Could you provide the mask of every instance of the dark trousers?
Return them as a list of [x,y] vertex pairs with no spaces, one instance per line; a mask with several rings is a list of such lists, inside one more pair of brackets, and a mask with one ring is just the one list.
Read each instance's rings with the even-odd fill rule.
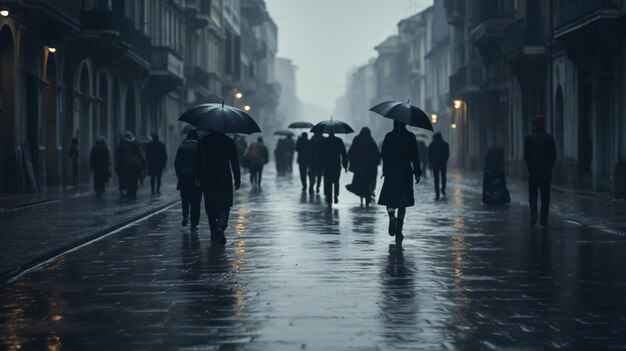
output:
[[551,175],[530,175],[529,177],[529,196],[531,216],[533,218],[537,217],[538,198],[539,192],[541,197],[541,210],[540,219],[542,224],[546,224],[549,212],[550,198]]
[[307,187],[307,171],[308,167],[306,165],[300,164],[299,163],[299,168],[300,178],[303,189],[306,189]]
[[183,175],[179,181],[180,193],[182,205],[182,210],[183,218],[186,219],[190,217],[191,221],[191,226],[194,227],[199,224],[200,214],[200,207],[202,196],[202,190],[195,186],[195,175]]
[[322,180],[322,170],[318,168],[313,167],[309,167],[309,189],[312,191],[315,186],[318,193],[319,191]]
[[251,168],[250,171],[250,179],[251,185],[255,185],[259,186],[261,185],[263,169],[263,165],[259,168]]
[[[434,182],[435,192],[437,197],[441,196],[440,195],[440,191],[445,194],[447,179],[447,167],[443,167],[441,168],[433,168]],[[441,181],[441,187],[440,184],[440,179]]]
[[[327,202],[332,201],[333,194],[336,198],[339,194],[339,179],[340,177],[335,174],[324,174],[324,193]],[[340,169],[337,173],[341,173]],[[333,170],[332,173],[336,173]]]
[[[161,181],[162,175],[162,171],[158,171],[160,172],[150,173],[150,177],[151,190],[154,195],[156,189],[156,193],[160,193]],[[156,188],[155,190],[155,186],[156,184]]]
[[224,232],[228,225],[228,221],[230,212],[230,208],[219,208],[211,207],[212,205],[209,197],[204,193],[205,201],[205,211],[207,215],[209,223],[209,226],[212,238],[217,237]]
[[74,186],[78,186],[79,170],[78,164],[78,160],[75,158],[73,158],[71,163],[72,169],[72,185]]

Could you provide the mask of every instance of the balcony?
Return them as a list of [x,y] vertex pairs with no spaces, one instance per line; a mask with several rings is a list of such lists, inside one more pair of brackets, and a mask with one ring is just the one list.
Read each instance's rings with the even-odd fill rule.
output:
[[450,91],[450,96],[456,98],[466,98],[471,95],[479,92],[480,88],[479,89],[481,75],[480,74],[480,67],[476,64],[462,66],[457,72],[451,75],[449,79]]
[[580,29],[586,28],[592,24],[599,24],[611,22],[620,17],[626,16],[626,6],[624,0],[556,0],[554,7],[554,19],[553,21],[554,37],[558,38]]
[[222,85],[218,75],[214,73],[207,72],[204,68],[196,66],[191,66],[186,73],[188,83],[199,97],[198,99],[201,104],[203,102],[218,101],[222,98]]
[[536,23],[530,23],[525,17],[513,23],[504,30],[504,39],[502,42],[502,49],[504,54],[508,59],[513,60],[524,58],[543,57],[546,53],[544,24],[540,21]]
[[169,47],[160,47],[152,47],[151,52],[151,58],[150,62],[151,66],[150,73],[151,86],[158,89],[161,93],[166,93],[178,87],[183,82],[184,78],[183,68],[184,66],[182,59]]
[[185,3],[184,8],[187,19],[187,24],[194,30],[202,28],[208,25],[211,21],[210,14],[211,16],[211,2],[204,0],[186,0]]
[[146,69],[149,68],[151,58],[150,53],[151,44],[150,40],[143,32],[136,28],[133,22],[122,13],[108,10],[87,10],[82,12],[81,17],[82,21],[83,37],[87,39],[93,39],[93,43],[99,50],[100,54],[109,56],[118,53],[129,58],[133,62]]
[[[78,31],[80,27],[81,11],[81,1],[59,0],[23,0],[21,5],[23,5],[28,13],[27,16],[36,16],[36,22],[42,31],[48,36],[53,36],[57,33],[60,33],[67,30]],[[17,2],[16,5],[21,3]]]

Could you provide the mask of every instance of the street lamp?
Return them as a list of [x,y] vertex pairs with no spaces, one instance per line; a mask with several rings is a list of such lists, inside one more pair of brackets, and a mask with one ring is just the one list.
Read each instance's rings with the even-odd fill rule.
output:
[[438,117],[437,114],[431,114],[431,122],[432,124],[436,124],[437,122]]
[[460,100],[454,100],[453,102],[455,110],[456,109],[460,109],[462,105],[462,101]]
[[243,98],[243,93],[241,92],[236,92],[235,94],[235,98],[240,100],[241,99]]
[[54,47],[47,47],[48,52],[50,53],[54,53],[58,50]]
[[243,109],[247,112],[251,110],[251,106],[249,105],[244,105]]
[[456,123],[452,123],[451,126],[452,129],[456,129],[457,128],[457,124]]
[[5,10],[0,10],[0,16],[4,17],[8,17],[10,13],[9,12],[8,10],[4,9]]

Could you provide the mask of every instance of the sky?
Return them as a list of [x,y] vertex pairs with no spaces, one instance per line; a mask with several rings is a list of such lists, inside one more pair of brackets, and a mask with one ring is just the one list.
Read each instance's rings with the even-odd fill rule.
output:
[[298,68],[297,77],[297,94],[303,102],[317,105],[322,108],[329,114],[333,111],[336,100],[344,94],[347,75],[352,69],[364,64],[371,58],[377,56],[374,47],[390,35],[397,34],[397,24],[400,20],[418,12],[432,5],[432,0],[266,0],[268,11],[278,26],[279,46],[278,56],[292,59]]

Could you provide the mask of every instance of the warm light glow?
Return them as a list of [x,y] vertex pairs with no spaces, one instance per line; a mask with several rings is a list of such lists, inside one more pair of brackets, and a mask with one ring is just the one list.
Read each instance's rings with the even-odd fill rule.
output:
[[245,105],[244,107],[244,111],[246,111],[246,112],[251,110],[251,106],[249,105]]
[[237,99],[242,99],[243,97],[243,93],[239,92],[237,92],[236,91],[235,96]]
[[48,47],[48,51],[51,53],[54,53],[58,50],[54,47]]
[[0,10],[0,15],[3,17],[8,17],[9,15],[9,11],[7,10]]
[[462,105],[462,101],[460,100],[454,100],[453,102],[455,110],[456,109],[460,109]]
[[431,114],[431,120],[432,124],[436,124],[437,122],[438,116],[435,114]]
[[452,129],[456,129],[457,127],[456,123],[452,123],[451,126]]

